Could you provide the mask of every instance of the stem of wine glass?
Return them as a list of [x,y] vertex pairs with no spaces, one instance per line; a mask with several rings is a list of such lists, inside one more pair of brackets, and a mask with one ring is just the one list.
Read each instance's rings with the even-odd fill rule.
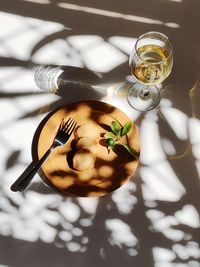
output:
[[144,85],[144,86],[140,94],[140,96],[143,100],[144,99],[147,98],[145,99],[149,98],[150,94],[148,86]]

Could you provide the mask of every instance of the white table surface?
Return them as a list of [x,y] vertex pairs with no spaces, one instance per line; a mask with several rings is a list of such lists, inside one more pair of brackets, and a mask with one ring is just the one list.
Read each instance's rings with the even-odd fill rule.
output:
[[[0,266],[13,267],[66,267],[117,267],[121,266],[152,267],[200,267],[200,107],[200,87],[199,76],[200,54],[199,15],[200,1],[171,0],[135,1],[128,0],[120,1],[85,1],[75,0],[70,2],[47,0],[2,0],[0,7],[0,163]],[[24,193],[15,193],[10,190],[10,186],[32,160],[31,153],[32,138],[39,124],[49,112],[63,104],[85,99],[94,99],[110,103],[120,108],[135,121],[141,136],[141,155],[139,168],[127,184],[109,195],[99,198],[82,198],[62,197],[43,184],[38,174]],[[161,104],[155,109],[146,113],[138,113],[128,106],[125,98],[113,94],[113,88],[120,84],[131,80],[128,64],[128,58],[134,42],[139,35],[150,30],[160,31],[168,35],[174,47],[174,64],[173,71],[163,87]],[[64,97],[40,90],[34,83],[34,65],[52,64],[82,67],[102,74],[103,85],[95,86],[92,91],[80,86],[75,91],[71,85]]]

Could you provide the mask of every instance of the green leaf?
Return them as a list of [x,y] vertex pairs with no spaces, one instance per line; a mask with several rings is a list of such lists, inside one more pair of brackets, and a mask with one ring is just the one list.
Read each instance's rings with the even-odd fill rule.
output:
[[118,121],[112,121],[111,126],[112,131],[118,136],[120,136],[121,132],[121,126]]
[[130,121],[126,122],[126,123],[122,129],[121,134],[121,136],[123,136],[127,134],[130,130],[132,127],[132,123],[133,122]]
[[119,144],[121,145],[133,156],[138,160],[139,158],[139,153],[137,152],[131,147],[125,144]]
[[107,132],[107,134],[106,132],[104,136],[106,139],[111,138],[115,140],[116,139],[116,135],[112,132]]

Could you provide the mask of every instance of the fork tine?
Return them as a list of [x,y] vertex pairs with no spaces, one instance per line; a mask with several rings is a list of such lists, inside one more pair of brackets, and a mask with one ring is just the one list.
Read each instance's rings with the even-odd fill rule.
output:
[[67,128],[68,130],[70,126],[71,127],[72,122],[73,124],[73,119],[70,117],[65,124],[62,130],[66,132]]
[[59,127],[59,131],[62,131],[68,134],[68,135],[72,135],[71,134],[77,125],[77,124],[73,118],[72,120],[71,116],[65,123],[64,119],[62,119],[62,120]]
[[73,122],[71,126],[69,126],[71,127],[67,129],[67,134],[70,135],[71,135],[75,128],[77,124],[73,119]]
[[65,127],[70,123],[71,117],[65,122],[63,118],[62,119],[58,130],[60,131],[63,130],[64,132]]
[[62,129],[64,120],[63,117],[59,125],[57,132],[58,132]]
[[76,121],[70,133],[70,136],[71,134],[75,129],[77,127],[77,123]]
[[63,118],[62,119],[58,129],[58,133],[60,131],[64,131],[65,128],[68,123],[69,123],[70,119],[70,118],[65,122]]
[[71,117],[69,118],[68,119],[66,122],[64,120],[63,126],[61,130],[65,131],[65,128],[68,127],[69,123],[70,124]]

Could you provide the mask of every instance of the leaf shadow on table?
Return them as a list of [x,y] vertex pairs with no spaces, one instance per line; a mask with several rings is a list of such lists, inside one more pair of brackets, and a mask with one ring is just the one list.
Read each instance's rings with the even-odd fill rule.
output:
[[[177,214],[189,206],[194,208],[196,212],[200,214],[199,199],[199,178],[195,164],[196,159],[191,150],[191,144],[187,137],[180,141],[176,133],[172,131],[171,126],[163,119],[162,108],[158,110],[158,121],[160,138],[164,137],[175,143],[177,150],[186,152],[183,157],[178,158],[172,157],[166,153],[167,162],[186,191],[179,199],[171,201],[157,199],[155,194],[149,197],[145,190],[145,185],[150,194],[153,188],[147,186],[141,170],[145,167],[151,168],[142,164],[126,188],[99,199],[91,199],[88,207],[82,199],[64,198],[58,196],[39,182],[33,183],[28,191],[21,195],[11,196],[2,187],[1,196],[8,204],[1,208],[2,213],[9,218],[7,222],[8,228],[1,228],[0,250],[4,252],[0,256],[0,263],[10,266],[67,266],[96,266],[120,266],[124,264],[128,267],[133,265],[145,267],[158,266],[163,260],[162,255],[167,255],[166,264],[174,264],[197,265],[200,257],[198,253],[198,245],[200,238],[198,225],[189,225],[188,221],[181,220]],[[33,47],[32,57],[46,44],[60,38],[64,40],[70,36],[98,35],[107,43],[111,44],[110,40],[111,36],[118,36],[132,38],[152,29],[163,32],[173,38],[175,61],[174,68],[167,82],[168,86],[162,90],[162,97],[170,103],[166,108],[174,107],[189,117],[193,116],[190,98],[190,93],[196,82],[199,72],[198,64],[200,56],[197,48],[200,42],[198,31],[199,19],[199,2],[195,0],[190,1],[174,2],[168,1],[162,2],[155,0],[151,2],[151,12],[146,0],[132,4],[127,0],[122,3],[118,1],[88,3],[88,6],[102,10],[108,9],[113,16],[113,8],[122,17],[105,16],[94,14],[91,8],[88,14],[84,8],[81,12],[82,1],[76,1],[72,2],[79,10],[66,9],[57,5],[60,1],[50,1],[46,6],[38,3],[13,1],[2,1],[2,11],[49,21],[55,21],[70,27],[70,31],[65,30],[46,37]],[[84,86],[76,90],[73,83],[64,88],[59,92],[63,98],[43,107],[25,113],[17,119],[21,120],[31,118],[76,100],[85,99],[86,95]],[[127,61],[102,74],[105,82],[118,81],[123,81],[129,72]],[[31,57],[31,61],[20,61],[16,58],[0,58],[1,66],[17,66],[27,67],[34,62]],[[7,161],[7,167],[9,170],[18,159],[20,151],[14,151]],[[22,232],[24,225],[31,236],[21,237],[20,232],[12,218],[16,219]],[[148,114],[142,114],[136,119],[140,127],[144,120],[149,120]],[[89,92],[89,99],[102,99],[90,87]],[[41,209],[34,209],[34,199],[41,201]],[[144,21],[137,21],[137,16],[152,20],[152,24]],[[181,27],[175,28],[166,26],[171,22],[177,23]],[[130,20],[122,14],[131,14],[135,20]],[[68,210],[75,214],[73,218],[69,216]],[[195,90],[199,92],[200,86],[196,84]],[[29,214],[23,207],[32,210]],[[83,65],[87,63],[87,59],[83,60]],[[78,55],[82,58],[82,54],[78,51]],[[30,207],[25,205],[28,200]],[[170,183],[165,186],[173,187]],[[154,165],[161,163],[155,161]],[[22,204],[19,199],[24,199]],[[128,53],[122,52],[128,57]],[[25,251],[22,257],[18,257]],[[158,177],[162,177],[162,173]]]

